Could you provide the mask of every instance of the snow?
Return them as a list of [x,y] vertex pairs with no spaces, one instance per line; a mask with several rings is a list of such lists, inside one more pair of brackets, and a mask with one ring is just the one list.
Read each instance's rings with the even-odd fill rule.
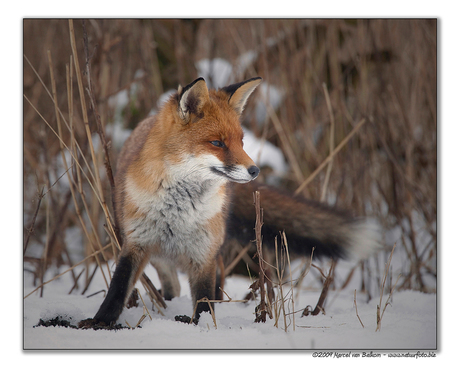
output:
[[220,88],[229,84],[233,73],[233,68],[231,64],[227,61],[221,58],[216,58],[212,59],[205,59],[199,60],[196,64],[198,75],[204,78],[210,88]]
[[243,142],[245,151],[253,160],[258,166],[262,167],[266,166],[271,167],[274,176],[281,177],[287,173],[288,167],[282,150],[271,143],[267,141],[264,141],[258,138],[250,131],[243,127],[244,135]]
[[[225,291],[235,302],[220,303],[215,305],[216,327],[210,314],[204,314],[196,326],[174,321],[174,315],[192,314],[192,303],[186,275],[180,274],[182,296],[166,302],[167,308],[162,310],[164,317],[152,309],[152,304],[139,282],[137,286],[152,318],[146,317],[141,324],[141,328],[112,331],[79,330],[63,327],[35,327],[39,321],[61,316],[76,325],[80,320],[94,316],[103,299],[103,293],[86,297],[106,288],[101,273],[98,271],[85,295],[81,295],[82,281],[79,289],[68,294],[74,284],[70,272],[44,286],[43,298],[38,290],[24,300],[24,349],[252,349],[300,349],[401,350],[436,349],[436,294],[425,294],[414,291],[404,291],[395,293],[383,316],[381,330],[376,332],[376,309],[379,302],[378,295],[368,303],[364,294],[357,293],[358,313],[363,323],[364,329],[357,318],[353,300],[355,287],[359,282],[359,277],[354,278],[354,284],[342,291],[330,291],[324,315],[300,317],[306,305],[315,305],[320,293],[320,287],[305,286],[313,282],[311,275],[306,276],[302,289],[296,292],[294,322],[288,318],[286,333],[283,318],[279,319],[277,328],[274,320],[268,319],[266,323],[254,323],[254,310],[259,301],[244,303],[236,301],[244,298],[251,282],[245,276],[230,276],[226,282]],[[144,313],[142,301],[138,307],[124,310],[117,322],[125,326],[135,326]],[[24,296],[34,290],[30,273],[24,273]],[[145,270],[154,284],[160,286],[155,270],[149,265]],[[351,265],[345,261],[337,270],[338,277],[345,275]],[[62,269],[49,269],[44,280],[51,279],[56,273],[66,271]],[[82,265],[74,269],[77,275],[84,269]],[[389,296],[383,296],[384,304]],[[291,308],[290,300],[285,306]]]
[[[222,58],[206,59],[199,60],[196,65],[198,75],[204,78],[210,88],[221,88],[229,84],[239,82],[242,80],[240,76],[244,74],[244,72],[255,59],[258,54],[254,51],[248,51],[240,56],[237,60],[234,65]],[[285,93],[279,88],[263,81],[257,89],[256,93],[260,94],[260,98],[255,101],[255,119],[260,127],[265,123],[267,117],[266,106],[270,106],[275,110],[279,107],[285,98]]]

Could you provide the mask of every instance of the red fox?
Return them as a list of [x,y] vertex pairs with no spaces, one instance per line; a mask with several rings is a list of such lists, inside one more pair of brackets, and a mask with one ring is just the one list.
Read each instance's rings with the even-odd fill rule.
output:
[[[188,272],[193,304],[204,297],[215,299],[217,256],[229,247],[232,239],[247,243],[255,238],[254,233],[255,214],[252,194],[255,189],[261,191],[261,206],[264,210],[262,233],[266,246],[272,246],[274,236],[285,229],[291,254],[310,256],[312,247],[316,247],[313,255],[334,258],[344,258],[353,253],[363,258],[378,246],[376,232],[360,220],[328,207],[290,196],[252,182],[259,174],[259,169],[243,149],[243,133],[239,120],[248,98],[262,80],[258,77],[217,90],[209,90],[203,78],[199,78],[173,95],[156,116],[148,118],[138,125],[126,142],[121,152],[117,167],[114,198],[116,223],[121,229],[122,248],[107,295],[93,319],[82,321],[82,326],[114,323],[119,317],[136,281],[149,261],[157,268],[165,300],[179,295],[180,289],[175,268]],[[209,303],[199,303],[194,317],[198,319],[201,313],[210,310]]]
[[[170,264],[187,272],[194,303],[205,296],[213,301],[215,294],[216,257],[224,241],[230,196],[229,182],[246,183],[258,177],[259,169],[243,149],[243,133],[239,118],[250,95],[262,80],[258,77],[217,90],[209,90],[203,78],[199,78],[173,95],[156,116],[147,118],[137,126],[122,148],[117,166],[114,197],[116,222],[120,229],[123,244],[106,298],[89,324],[112,324],[117,320],[138,278],[149,261],[159,264]],[[210,309],[208,303],[199,303],[195,317]]]

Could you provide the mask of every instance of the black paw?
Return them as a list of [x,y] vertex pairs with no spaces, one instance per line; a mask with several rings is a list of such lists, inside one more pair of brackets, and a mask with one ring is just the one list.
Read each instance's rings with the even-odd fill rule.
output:
[[180,322],[190,324],[192,322],[196,325],[198,324],[198,318],[193,318],[193,321],[191,318],[191,317],[184,315],[178,315],[180,316],[175,316],[175,320]]
[[124,327],[120,324],[115,324],[115,322],[107,323],[93,318],[90,318],[83,320],[78,323],[78,328],[81,329],[105,330],[115,330],[127,328],[129,327]]

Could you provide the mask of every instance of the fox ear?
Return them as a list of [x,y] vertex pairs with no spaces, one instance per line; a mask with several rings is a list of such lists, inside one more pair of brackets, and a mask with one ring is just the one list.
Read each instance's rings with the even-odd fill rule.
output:
[[263,79],[259,77],[255,77],[240,83],[230,85],[221,89],[229,95],[229,104],[235,109],[238,114],[241,114],[246,104],[248,98],[257,86],[258,86]]
[[199,78],[194,81],[188,85],[183,88],[179,86],[178,92],[179,96],[179,115],[186,125],[190,120],[190,114],[200,115],[203,107],[209,99],[209,94],[207,86],[205,81],[203,78]]

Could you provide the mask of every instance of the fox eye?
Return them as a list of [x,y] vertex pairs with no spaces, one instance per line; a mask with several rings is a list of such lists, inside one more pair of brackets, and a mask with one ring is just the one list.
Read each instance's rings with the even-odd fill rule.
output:
[[215,146],[220,148],[224,148],[225,146],[224,142],[223,142],[219,140],[213,140],[215,141],[211,141],[210,143]]

